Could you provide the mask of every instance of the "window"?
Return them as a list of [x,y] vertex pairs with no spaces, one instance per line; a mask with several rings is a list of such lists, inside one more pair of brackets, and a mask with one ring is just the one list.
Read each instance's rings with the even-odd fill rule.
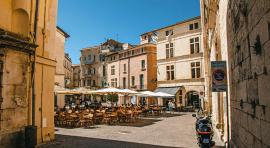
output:
[[173,30],[169,30],[165,31],[165,34],[166,36],[173,35]]
[[199,29],[199,25],[197,21],[196,23],[190,24],[189,25],[189,30],[192,30]]
[[199,24],[197,23],[195,23],[194,26],[195,29],[198,29],[199,28]]
[[182,104],[184,103],[182,101],[183,97],[183,91],[181,90],[179,90],[179,103]]
[[132,76],[131,79],[131,86],[135,86],[135,76]]
[[95,62],[95,54],[93,57],[93,61]]
[[141,53],[145,52],[144,51],[144,48],[141,48]]
[[124,71],[123,69],[123,72],[126,73],[126,64],[124,64],[123,67]]
[[200,78],[201,71],[200,70],[200,62],[192,62],[191,65],[191,74],[192,78]]
[[90,62],[91,59],[91,55],[88,55],[88,59]]
[[106,75],[106,68],[104,64],[103,66],[103,77],[107,76]]
[[189,30],[193,30],[193,24],[190,24],[189,26]]
[[111,79],[111,86],[113,87],[117,87],[117,78],[113,78],[115,79]]
[[174,80],[175,79],[174,72],[174,65],[169,65],[171,66],[166,66],[166,74],[167,80]]
[[87,75],[91,75],[91,68],[88,68],[87,71]]
[[123,77],[123,87],[125,90],[126,86],[126,77]]
[[91,86],[91,80],[87,80],[87,86]]
[[94,79],[92,84],[94,85],[92,86],[96,86],[96,83]]
[[134,49],[133,51],[132,49],[132,55],[136,54],[135,53]]
[[147,39],[147,35],[144,35],[143,39],[144,38],[145,41]]
[[195,37],[197,38],[191,38],[190,41],[190,53],[193,54],[201,52],[200,51],[199,45],[200,47],[199,41],[199,37]]
[[115,75],[115,66],[111,66],[111,75]]
[[142,73],[140,76],[140,89],[144,89],[144,75]]
[[170,44],[166,44],[166,58],[170,58],[174,56],[174,44],[172,43],[168,43]]
[[145,69],[145,60],[141,60],[141,69]]
[[95,74],[96,70],[97,69],[93,68],[93,74]]

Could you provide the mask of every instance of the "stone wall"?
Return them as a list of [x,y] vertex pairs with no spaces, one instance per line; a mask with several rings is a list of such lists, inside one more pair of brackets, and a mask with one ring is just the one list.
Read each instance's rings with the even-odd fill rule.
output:
[[270,0],[230,0],[228,8],[228,17],[227,21],[228,35],[228,47],[230,70],[232,75],[231,86],[231,139],[234,144],[239,147],[270,147],[270,32]]
[[[25,126],[29,124],[29,113],[28,115],[29,107],[29,100],[28,102],[29,91],[28,91],[30,80],[29,57],[27,53],[11,50],[5,50],[5,55],[0,59],[3,63],[3,76],[2,87],[3,91],[2,96],[3,94],[3,100],[2,105],[0,102],[0,110],[1,114],[0,123],[0,147],[4,146],[15,147],[24,147],[24,130]],[[1,50],[5,49],[0,49]]]

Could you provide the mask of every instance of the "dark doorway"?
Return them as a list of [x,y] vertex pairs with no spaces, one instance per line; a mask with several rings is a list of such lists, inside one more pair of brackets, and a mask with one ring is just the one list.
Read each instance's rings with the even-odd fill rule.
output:
[[194,91],[191,91],[187,93],[187,103],[186,101],[187,106],[193,106],[195,108],[200,108],[200,101],[199,97],[198,92]]

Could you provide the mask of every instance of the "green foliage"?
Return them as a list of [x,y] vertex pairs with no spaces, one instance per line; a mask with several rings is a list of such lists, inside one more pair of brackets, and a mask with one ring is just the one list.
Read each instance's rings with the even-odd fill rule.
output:
[[118,95],[116,94],[111,94],[107,96],[108,101],[113,102],[117,102],[118,100]]

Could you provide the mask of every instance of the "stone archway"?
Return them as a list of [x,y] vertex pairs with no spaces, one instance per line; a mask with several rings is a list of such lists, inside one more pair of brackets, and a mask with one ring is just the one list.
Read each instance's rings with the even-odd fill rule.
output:
[[12,16],[12,30],[13,32],[24,36],[24,37],[28,37],[29,31],[29,16],[27,12],[23,9],[19,8],[19,9],[14,10]]

